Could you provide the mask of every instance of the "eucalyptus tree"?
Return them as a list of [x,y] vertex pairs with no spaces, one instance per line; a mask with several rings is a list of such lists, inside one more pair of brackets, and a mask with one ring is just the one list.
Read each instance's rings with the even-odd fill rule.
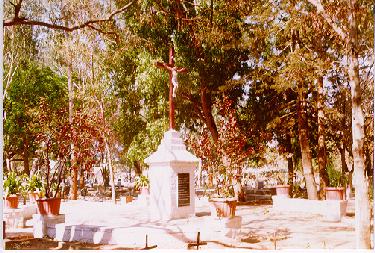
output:
[[[254,54],[253,62],[254,68],[259,74],[255,76],[255,83],[260,82],[279,93],[285,93],[285,96],[290,98],[295,97],[295,101],[283,101],[287,103],[274,108],[274,111],[287,109],[285,117],[295,116],[298,127],[298,142],[300,146],[302,158],[302,167],[309,199],[317,199],[317,191],[312,164],[312,155],[309,140],[311,136],[309,129],[309,95],[315,76],[314,55],[308,47],[311,45],[311,35],[304,23],[311,23],[309,15],[299,10],[300,7],[289,2],[271,1],[254,2],[249,12],[248,24],[251,24],[247,32],[247,38],[255,37],[255,40],[248,39],[245,42]],[[286,136],[290,144],[291,133],[288,133]],[[269,127],[276,126],[275,122]]]
[[[116,16],[120,13],[126,11],[133,2],[128,2],[117,9],[114,9],[111,1],[48,1],[48,3],[41,1],[35,1],[19,0],[15,1],[5,1],[5,11],[3,23],[4,27],[25,26],[39,27],[39,35],[52,30],[67,32],[72,32],[83,29],[90,29],[105,35],[109,39],[117,40],[118,36],[114,30],[116,26]],[[73,92],[71,78],[72,71],[70,63],[67,69],[70,103],[69,104],[69,117],[72,124],[73,112]],[[73,182],[73,198],[77,197],[77,174],[74,169]],[[72,160],[74,161],[73,152],[72,153]],[[44,27],[48,30],[43,30]],[[74,149],[73,144],[71,149]]]
[[370,36],[372,29],[371,25],[372,16],[371,7],[374,1],[364,1],[348,0],[343,3],[340,1],[323,2],[319,0],[308,0],[315,8],[317,12],[331,28],[335,35],[338,42],[345,45],[347,57],[347,67],[346,69],[351,89],[352,111],[352,126],[353,144],[352,148],[354,163],[354,167],[355,179],[354,177],[356,212],[356,247],[369,249],[371,247],[370,236],[370,210],[368,180],[365,174],[364,143],[364,115],[362,107],[362,102],[361,81],[359,59],[370,42],[372,36]]

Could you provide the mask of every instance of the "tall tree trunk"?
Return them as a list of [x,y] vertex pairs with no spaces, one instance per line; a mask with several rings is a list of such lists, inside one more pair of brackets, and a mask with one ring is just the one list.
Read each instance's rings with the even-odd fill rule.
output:
[[111,188],[112,196],[112,202],[115,203],[116,203],[115,190],[114,174],[112,165],[112,161],[109,146],[107,141],[105,138],[105,147],[107,159],[110,175]]
[[318,199],[317,194],[317,190],[314,177],[312,165],[312,160],[308,137],[308,125],[306,109],[306,103],[305,94],[302,84],[298,84],[298,125],[299,139],[301,151],[302,159],[302,166],[306,184],[308,199]]
[[[71,164],[73,167],[73,172],[71,184],[71,199],[73,200],[77,200],[78,194],[78,167],[74,164],[76,163],[74,153],[74,145],[72,142],[70,145],[71,154],[70,161],[71,159]],[[72,69],[70,64],[67,69],[68,81],[68,96],[69,102],[68,100],[69,118],[69,123],[72,124],[73,122],[73,106],[74,106],[73,102],[74,96],[74,92],[72,82],[72,78],[71,73]]]
[[26,136],[24,136],[24,142],[23,149],[24,147],[23,154],[24,171],[25,174],[29,176],[30,174],[29,156],[29,152],[28,148],[29,148],[28,142]]
[[340,143],[339,151],[340,153],[340,157],[342,169],[342,172],[345,173],[349,172],[349,170],[346,162],[345,151],[344,144],[342,143]]
[[328,174],[326,169],[327,161],[326,149],[325,140],[325,126],[324,128],[325,117],[323,107],[324,109],[323,94],[324,89],[323,84],[323,77],[319,77],[317,81],[317,107],[318,117],[317,122],[318,120],[318,155],[317,153],[319,171],[320,181],[320,187],[319,198],[324,200],[325,196],[325,187],[327,187],[329,183],[328,180]]
[[212,105],[210,96],[207,93],[207,88],[202,85],[201,88],[200,94],[202,106],[202,109],[205,120],[206,125],[210,132],[214,142],[216,143],[218,140],[218,132],[217,127],[215,123],[214,119],[212,115]]
[[352,136],[353,142],[352,147],[354,167],[355,207],[355,220],[356,242],[356,249],[370,249],[371,245],[370,216],[370,206],[368,192],[368,181],[365,175],[364,146],[364,115],[361,106],[361,91],[359,73],[359,69],[358,54],[356,48],[358,48],[356,13],[358,6],[357,0],[350,0],[350,9],[349,20],[350,32],[348,68],[349,82],[351,87],[352,103]]
[[290,190],[289,193],[290,197],[293,197],[294,175],[294,168],[293,159],[292,144],[292,140],[291,135],[288,134],[287,136],[288,140],[287,141],[286,150],[288,153],[287,161],[288,163],[288,185],[290,186]]
[[81,191],[84,187],[85,183],[84,173],[84,169],[82,167],[80,170],[80,177],[79,182]]
[[[112,164],[111,154],[110,152],[108,140],[104,133],[103,137],[105,146],[105,149],[107,160],[110,176],[110,180],[112,196],[112,202],[115,203],[116,203],[115,189],[114,174]],[[106,125],[105,118],[105,110],[103,101],[100,101],[99,105],[100,107],[101,112],[101,116],[103,123],[103,125]]]
[[72,192],[71,197],[72,195],[71,199],[73,200],[77,200],[78,194],[78,168],[73,168],[72,183]]
[[293,183],[294,173],[293,160],[293,156],[291,156],[287,158],[288,164],[288,184],[290,188],[289,194],[291,198],[292,196],[293,198],[293,188],[294,184]]
[[142,174],[142,169],[139,161],[134,161],[133,164],[135,168],[135,174],[138,175]]

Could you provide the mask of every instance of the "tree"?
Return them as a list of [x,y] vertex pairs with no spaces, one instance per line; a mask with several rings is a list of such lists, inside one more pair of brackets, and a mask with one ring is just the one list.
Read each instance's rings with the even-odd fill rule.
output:
[[[246,67],[242,62],[247,59],[247,49],[243,48],[238,41],[241,37],[242,16],[240,12],[241,8],[237,4],[224,1],[217,1],[209,3],[205,1],[200,1],[193,4],[181,1],[172,2],[166,1],[158,2],[142,2],[133,5],[134,13],[130,12],[125,17],[128,22],[130,31],[137,35],[144,42],[147,48],[157,60],[163,59],[166,63],[169,49],[173,46],[176,52],[176,66],[188,68],[188,73],[179,76],[179,86],[176,99],[177,124],[184,122],[187,127],[191,127],[198,121],[206,124],[214,140],[218,139],[217,129],[212,114],[212,104],[218,94],[227,92],[236,104],[238,99],[242,92],[240,87],[228,84],[236,72],[241,73]],[[180,108],[190,108],[184,111]]]
[[4,140],[5,144],[4,150],[5,157],[10,159],[16,155],[22,156],[24,163],[24,172],[30,175],[29,160],[35,153],[36,150],[35,137],[41,132],[37,125],[37,119],[33,116],[38,107],[41,100],[46,100],[51,109],[55,111],[66,105],[66,91],[64,88],[65,79],[55,73],[49,67],[38,66],[37,62],[29,61],[24,61],[17,69],[8,88],[8,94],[4,102],[4,108],[7,113],[7,116],[4,122]]
[[[24,0],[16,0],[16,2],[6,1],[5,6],[5,20],[3,20],[3,27],[20,25],[27,26],[36,26],[45,27],[49,29],[59,30],[67,32],[75,31],[81,29],[88,28],[109,36],[118,36],[111,28],[113,28],[115,21],[115,16],[127,10],[133,4],[131,2],[118,9],[111,11],[112,6],[111,2],[73,1],[68,1],[64,2],[58,1],[50,1],[48,5],[36,2],[32,3],[24,2]],[[100,18],[95,18],[98,13],[104,13],[108,15]],[[84,21],[79,20],[82,17],[86,17]],[[69,26],[69,23],[73,23],[74,24]]]
[[212,186],[213,179],[219,180],[219,176],[223,174],[222,168],[224,168],[226,177],[229,179],[226,183],[230,182],[237,175],[242,175],[242,168],[248,158],[254,155],[255,147],[249,145],[246,136],[240,128],[237,113],[234,107],[234,103],[227,97],[223,97],[220,101],[219,98],[214,105],[215,110],[217,110],[217,114],[215,116],[216,123],[218,127],[218,141],[215,142],[211,136],[209,131],[206,125],[199,133],[191,132],[188,136],[186,140],[190,149],[202,160],[203,169],[208,172],[209,180],[209,185]]
[[[346,46],[348,54],[348,61],[347,72],[351,89],[352,101],[352,116],[353,152],[355,179],[354,180],[355,189],[356,217],[356,247],[368,249],[371,247],[370,236],[370,211],[367,179],[365,175],[364,150],[363,151],[364,137],[364,116],[361,103],[362,103],[361,85],[359,71],[359,57],[361,46],[360,42],[363,39],[359,37],[359,26],[364,17],[370,16],[371,8],[366,8],[366,5],[370,7],[372,3],[369,1],[361,5],[359,1],[353,0],[349,0],[343,6],[335,1],[329,4],[323,5],[320,0],[308,0],[315,7],[317,11],[331,27],[334,32]],[[332,13],[334,7],[340,15]],[[363,15],[361,20],[360,14]]]

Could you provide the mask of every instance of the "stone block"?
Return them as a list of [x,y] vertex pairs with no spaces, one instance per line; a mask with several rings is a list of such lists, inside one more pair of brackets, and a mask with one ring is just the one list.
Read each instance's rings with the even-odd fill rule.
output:
[[37,214],[35,214],[31,217],[33,217],[33,234],[34,238],[42,238],[45,236],[56,234],[56,232],[52,231],[48,232],[48,230],[56,230],[55,226],[60,223],[64,223],[65,221],[65,215],[63,214],[58,215],[54,216],[49,216]]
[[25,227],[26,223],[27,220],[32,218],[32,215],[37,213],[37,208],[35,204],[30,204],[26,205],[20,205],[19,208],[15,209],[4,209],[3,214],[3,218],[6,222],[10,228],[15,228],[19,227],[21,228]]
[[291,212],[299,212],[313,214],[318,214],[324,216],[325,219],[329,221],[339,222],[344,215],[346,214],[347,200],[311,200],[305,199],[285,198],[278,196],[272,196],[273,202],[273,209],[278,211]]

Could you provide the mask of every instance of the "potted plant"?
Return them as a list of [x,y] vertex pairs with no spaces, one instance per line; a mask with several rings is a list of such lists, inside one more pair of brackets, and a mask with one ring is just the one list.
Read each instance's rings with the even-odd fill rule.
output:
[[212,216],[217,217],[234,217],[238,198],[236,195],[235,188],[237,188],[235,183],[232,184],[233,177],[231,171],[226,169],[227,168],[223,166],[219,166],[216,177],[217,177],[216,193],[211,196],[209,200],[209,205]]
[[148,177],[144,175],[140,175],[139,177],[136,177],[135,182],[135,188],[139,190],[141,195],[145,195],[149,194],[149,188],[148,190],[149,185],[149,181]]
[[21,185],[21,180],[19,176],[13,171],[7,174],[4,178],[3,185],[5,196],[4,201],[5,199],[5,207],[14,209],[18,208],[18,204],[19,200],[18,199],[18,195]]
[[45,177],[42,192],[41,196],[36,200],[38,209],[38,213],[42,215],[59,215],[60,208],[61,202],[61,185],[63,173],[65,170],[65,165],[66,161],[64,156],[59,157],[57,162],[57,166],[54,167],[53,174],[51,171],[49,156],[50,150],[52,147],[51,139],[47,138],[46,137],[42,143],[42,148],[40,154],[40,165],[46,170]]
[[290,185],[286,184],[281,175],[279,174],[278,174],[276,179],[277,181],[277,185],[275,186],[276,190],[276,194],[277,196],[289,198],[290,197],[289,193],[290,189]]
[[324,188],[325,192],[326,200],[343,200],[344,198],[344,189],[342,186],[345,182],[344,178],[342,177],[340,172],[336,170],[331,166],[328,166],[327,171],[328,176],[329,180],[329,186]]
[[40,176],[35,174],[28,178],[26,186],[27,193],[31,203],[36,203],[36,200],[40,198],[43,186],[43,184],[41,178],[39,177]]

